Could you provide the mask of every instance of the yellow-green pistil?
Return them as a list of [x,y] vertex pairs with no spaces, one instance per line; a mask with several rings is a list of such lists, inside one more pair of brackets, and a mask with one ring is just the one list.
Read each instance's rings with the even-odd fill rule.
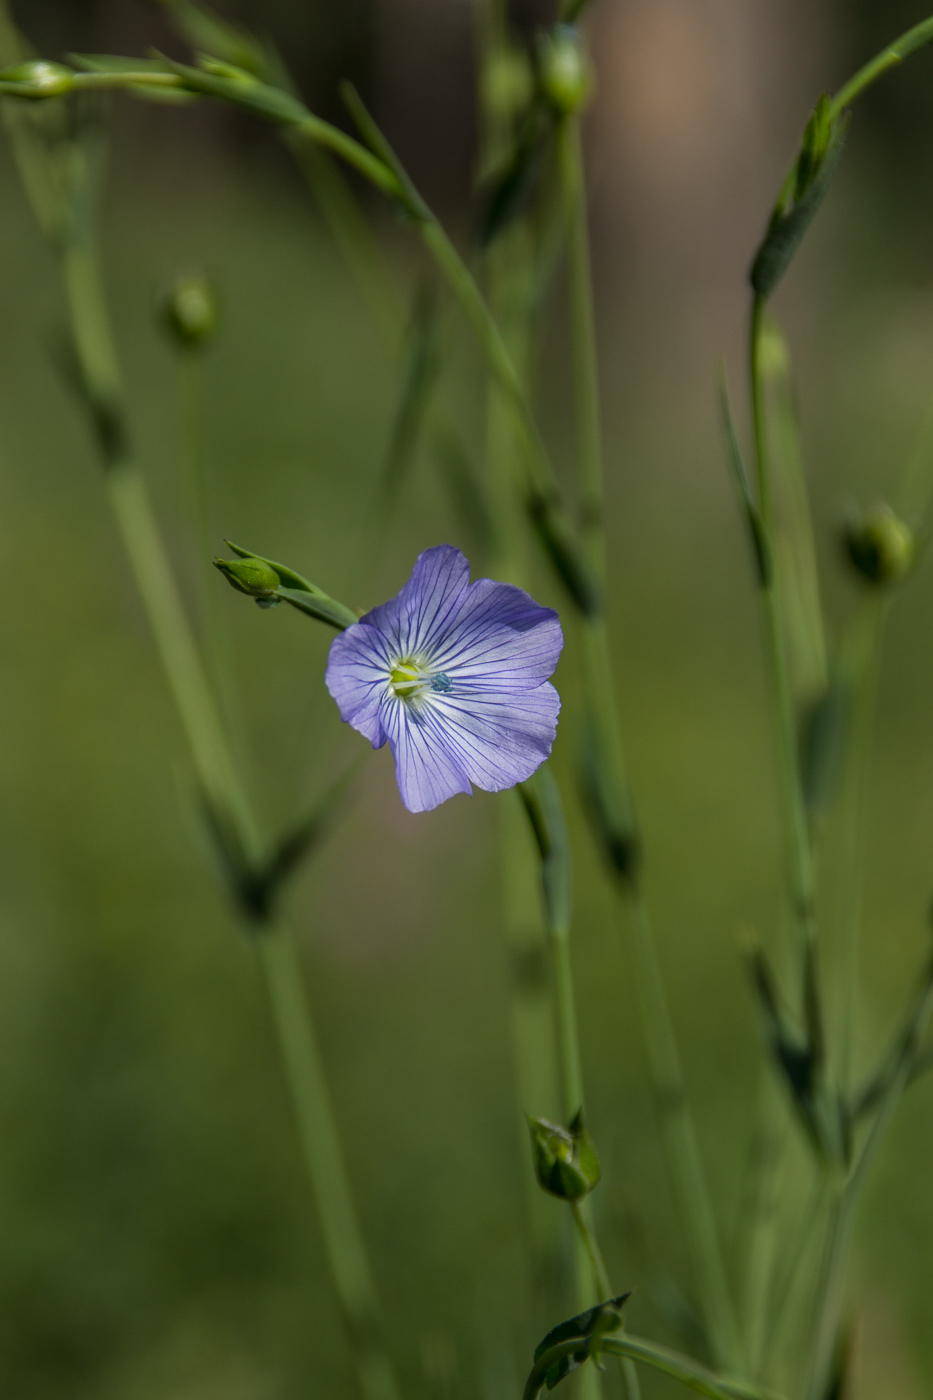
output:
[[451,680],[442,672],[435,672],[425,663],[414,658],[397,659],[390,667],[389,680],[394,694],[399,698],[410,702],[427,690],[439,693],[446,693],[452,690]]

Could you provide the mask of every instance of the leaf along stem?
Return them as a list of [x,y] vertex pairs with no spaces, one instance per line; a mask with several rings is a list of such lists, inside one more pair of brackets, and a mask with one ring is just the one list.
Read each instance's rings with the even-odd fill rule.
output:
[[[715,1373],[680,1353],[630,1334],[599,1336],[597,1343],[598,1351],[631,1359],[670,1377],[711,1400],[783,1400],[776,1392],[724,1375]],[[539,1357],[525,1387],[523,1400],[536,1400],[545,1386],[547,1372],[564,1357],[581,1352],[581,1338],[576,1338],[557,1344]]]
[[[615,881],[632,945],[639,1000],[653,1086],[670,1170],[686,1234],[701,1306],[714,1348],[728,1365],[737,1365],[740,1352],[738,1329],[693,1121],[688,1102],[650,917],[636,874]],[[606,548],[603,512],[604,479],[598,363],[583,154],[579,115],[565,118],[559,134],[559,166],[569,233],[567,255],[577,429],[577,473],[584,549],[601,601],[606,594]],[[582,619],[585,686],[590,731],[599,766],[617,812],[634,832],[635,820],[623,756],[606,618],[601,605]]]
[[[262,853],[257,823],[231,757],[223,729],[139,466],[130,451],[125,429],[121,381],[89,219],[80,225],[71,220],[74,236],[54,242],[60,260],[82,388],[97,423],[110,426],[98,434],[109,498],[203,791],[232,824],[240,847],[250,860],[258,860]],[[262,927],[257,949],[273,1008],[285,1070],[298,1110],[302,1145],[322,1223],[330,1268],[350,1333],[352,1351],[365,1400],[398,1400],[398,1391],[378,1323],[378,1307],[364,1242],[355,1214],[294,946],[283,926]],[[35,165],[42,155],[39,145],[23,141],[17,153],[22,166]],[[25,182],[30,195],[43,184],[39,171]]]

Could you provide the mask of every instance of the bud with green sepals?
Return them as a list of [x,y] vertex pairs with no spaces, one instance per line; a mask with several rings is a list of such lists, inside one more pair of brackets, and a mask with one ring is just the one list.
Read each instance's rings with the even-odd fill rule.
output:
[[593,91],[593,77],[579,31],[575,25],[560,24],[543,36],[539,46],[538,67],[541,92],[555,113],[562,118],[578,112],[585,104]]
[[529,1118],[535,1169],[540,1186],[550,1194],[573,1203],[580,1201],[593,1190],[600,1180],[601,1171],[594,1147],[585,1127],[582,1107],[566,1129],[543,1118]]
[[280,584],[279,575],[262,560],[254,557],[249,557],[230,561],[215,557],[213,564],[223,574],[235,589],[260,601],[271,603],[280,601],[274,596]]
[[0,70],[0,91],[6,95],[37,99],[56,97],[65,95],[73,89],[73,72],[63,65],[43,60],[32,60]]

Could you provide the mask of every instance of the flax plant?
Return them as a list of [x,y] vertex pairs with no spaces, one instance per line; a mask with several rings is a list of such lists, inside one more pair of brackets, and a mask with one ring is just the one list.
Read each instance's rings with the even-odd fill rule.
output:
[[[75,134],[70,115],[60,108],[38,114],[12,106],[4,109],[13,148],[34,213],[60,265],[69,317],[75,386],[88,411],[96,437],[111,508],[147,615],[188,745],[201,802],[223,858],[231,895],[252,934],[267,988],[284,1067],[295,1106],[300,1139],[317,1202],[330,1266],[349,1329],[361,1387],[368,1400],[393,1400],[398,1393],[391,1363],[380,1336],[379,1312],[370,1266],[354,1207],[292,931],[277,911],[278,894],[285,878],[322,833],[338,790],[269,850],[234,764],[214,697],[177,585],[142,474],[131,447],[121,376],[103,292],[94,231],[95,172],[89,156],[100,154]],[[22,58],[26,47],[5,12],[0,12],[0,28],[7,58]],[[99,136],[96,117],[91,136]]]
[[[519,788],[537,853],[541,906],[552,968],[554,1047],[545,1034],[547,999],[517,987],[513,1001],[520,1093],[547,1094],[551,1053],[556,1063],[562,1122],[532,1118],[533,1163],[540,1187],[568,1204],[578,1240],[575,1291],[583,1311],[547,1334],[535,1353],[525,1400],[580,1370],[591,1395],[601,1355],[621,1357],[628,1400],[638,1397],[637,1362],[718,1400],[773,1400],[775,1382],[799,1400],[828,1400],[846,1385],[844,1286],[858,1203],[901,1095],[923,1066],[919,1048],[933,1007],[933,962],[865,1080],[855,1076],[864,808],[884,623],[894,587],[909,576],[933,485],[933,450],[926,440],[906,474],[898,511],[876,507],[849,520],[843,546],[863,592],[846,635],[834,650],[824,624],[787,348],[771,314],[771,298],[833,181],[857,97],[880,76],[933,39],[933,19],[915,27],[816,105],[752,266],[748,357],[751,451],[746,454],[722,383],[728,457],[751,545],[766,641],[785,847],[786,897],[776,952],[756,946],[749,961],[770,1064],[746,1238],[741,1314],[709,1197],[641,880],[641,837],[625,770],[607,621],[608,573],[598,356],[581,123],[592,85],[578,0],[567,0],[532,52],[515,51],[500,4],[484,0],[479,24],[485,186],[481,248],[459,252],[353,88],[342,91],[358,140],[305,106],[276,53],[189,0],[161,1],[197,52],[194,64],[83,55],[67,66],[26,59],[6,21],[10,66],[0,73],[11,136],[37,216],[60,261],[71,318],[76,383],[93,420],[114,512],[185,729],[205,809],[264,966],[329,1253],[366,1400],[391,1400],[396,1388],[379,1333],[374,1289],[352,1203],[292,944],[272,910],[279,882],[317,829],[314,822],[286,836],[270,857],[237,773],[127,436],[121,380],[104,307],[93,235],[87,154],[63,116],[75,102],[116,89],[227,102],[274,123],[297,156],[391,352],[400,343],[405,304],[336,162],[344,162],[402,213],[475,338],[487,371],[485,479],[472,483],[487,522],[494,579],[471,580],[468,561],[449,545],[424,550],[400,593],[361,616],[292,569],[239,547],[217,566],[237,589],[267,607],[284,602],[335,631],[325,681],[345,721],[394,755],[400,795],[408,810],[426,813],[459,791]],[[563,642],[559,620],[524,589],[530,539],[561,586],[579,639],[584,679],[579,767],[595,844],[605,859],[629,937],[660,1124],[712,1368],[623,1330],[626,1294],[613,1297],[589,1203],[602,1171],[586,1122],[571,961],[570,855],[559,788],[547,765],[561,704],[550,682]],[[566,272],[576,431],[576,517],[565,504],[535,410],[531,347],[556,270]],[[415,334],[381,481],[389,502],[427,432],[438,362],[430,310]],[[539,947],[542,919],[530,911],[528,849],[521,846],[513,797],[498,798],[514,950],[523,956]],[[820,925],[821,842],[832,827],[838,843],[830,935]],[[805,1203],[789,1164],[792,1123],[808,1151]],[[511,61],[526,88],[504,109],[491,97]]]

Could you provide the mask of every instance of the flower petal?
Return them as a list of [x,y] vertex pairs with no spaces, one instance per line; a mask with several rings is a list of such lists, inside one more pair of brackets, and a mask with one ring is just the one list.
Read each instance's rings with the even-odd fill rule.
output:
[[387,639],[380,630],[361,621],[351,626],[337,636],[331,644],[325,675],[325,683],[339,710],[342,719],[370,739],[375,748],[381,747],[387,738],[382,721],[382,706],[386,696],[389,661]]
[[409,811],[416,813],[431,810],[458,793],[471,794],[470,780],[460,764],[458,747],[450,744],[444,725],[438,723],[431,707],[417,714],[402,701],[386,702],[384,713],[384,723],[395,762],[398,786],[404,804]]
[[446,628],[457,615],[463,599],[469,588],[469,564],[462,552],[449,545],[440,545],[424,551],[418,558],[410,578],[396,597],[370,611],[361,620],[380,629],[394,645],[399,655],[413,655],[428,648],[434,635]]
[[439,696],[431,708],[437,727],[443,727],[448,752],[454,753],[461,769],[476,786],[488,791],[500,791],[528,779],[549,755],[554,742],[561,703],[556,689],[547,682],[532,690],[523,689],[511,695],[488,694],[477,690],[465,691],[458,685],[452,694]]

